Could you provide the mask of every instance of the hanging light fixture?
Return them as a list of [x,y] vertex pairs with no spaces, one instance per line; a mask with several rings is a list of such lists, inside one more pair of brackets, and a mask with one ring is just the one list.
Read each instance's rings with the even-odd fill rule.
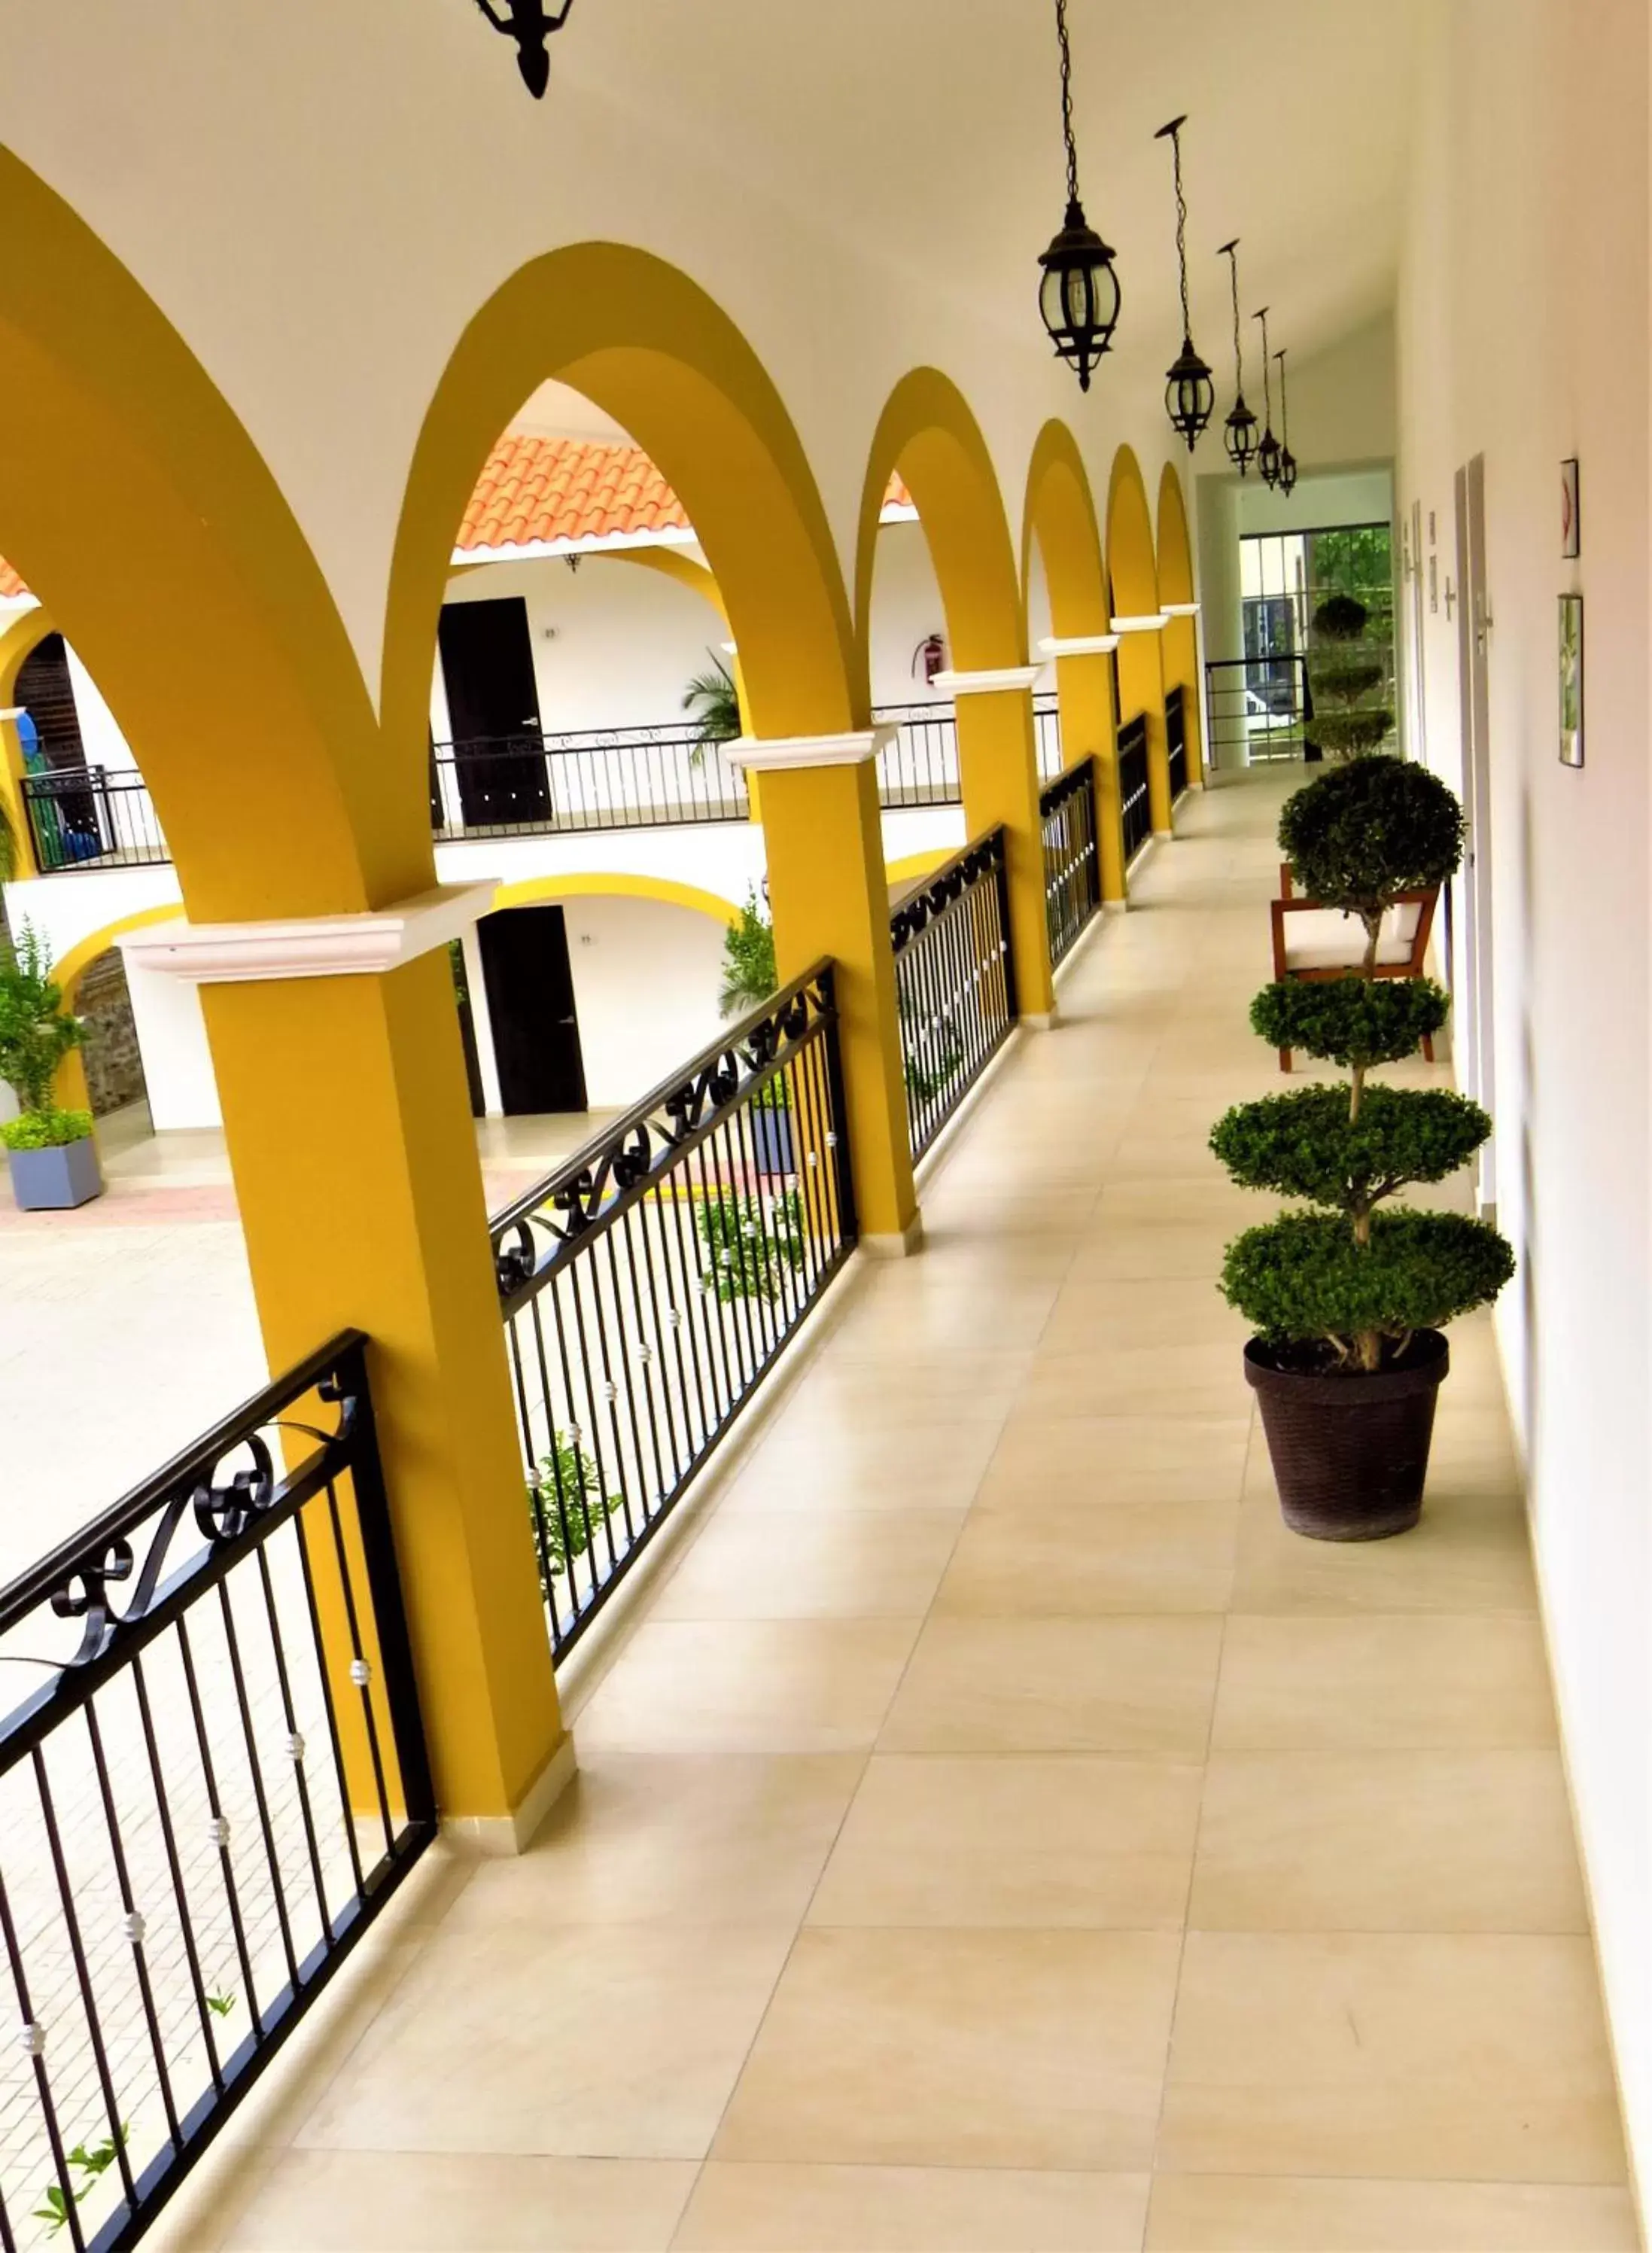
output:
[[1056,29],[1060,51],[1063,125],[1066,157],[1068,200],[1064,223],[1039,262],[1044,272],[1039,298],[1041,314],[1058,355],[1076,369],[1082,390],[1088,391],[1093,369],[1109,348],[1119,313],[1121,292],[1112,264],[1113,252],[1087,223],[1079,196],[1077,157],[1072,122],[1070,52],[1066,23],[1066,0],[1056,0]]
[[1214,410],[1215,389],[1211,371],[1198,355],[1191,340],[1185,239],[1187,209],[1182,186],[1179,129],[1187,121],[1182,115],[1161,129],[1155,137],[1172,140],[1176,213],[1176,239],[1184,338],[1180,355],[1168,372],[1166,406],[1171,423],[1193,451]]
[[574,0],[560,0],[560,6],[549,0],[503,0],[503,13],[498,0],[476,0],[480,10],[493,29],[513,38],[518,45],[518,68],[530,93],[537,101],[545,95],[549,78],[549,59],[546,45],[548,36],[564,25]]
[[1265,416],[1264,435],[1257,449],[1257,465],[1265,484],[1272,490],[1279,485],[1280,472],[1280,446],[1272,429],[1270,349],[1267,328],[1268,307],[1263,307],[1253,316],[1262,325],[1263,338],[1265,388]]
[[1257,450],[1257,422],[1243,395],[1242,338],[1237,279],[1237,252],[1238,242],[1237,237],[1222,247],[1217,255],[1230,257],[1232,288],[1234,345],[1236,362],[1236,404],[1225,421],[1224,444],[1230,458],[1244,478]]
[[1278,489],[1287,499],[1293,492],[1299,475],[1298,464],[1288,445],[1288,401],[1285,363],[1286,353],[1285,347],[1273,354],[1280,367],[1282,427],[1282,443],[1279,457]]

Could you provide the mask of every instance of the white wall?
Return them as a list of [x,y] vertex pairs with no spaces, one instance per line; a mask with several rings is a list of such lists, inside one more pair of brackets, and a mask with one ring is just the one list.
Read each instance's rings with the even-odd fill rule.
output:
[[918,646],[932,633],[946,634],[944,610],[922,526],[916,521],[885,524],[878,534],[871,611],[871,691],[875,707],[945,700],[945,694],[927,684],[913,664]]
[[[1644,2189],[1652,2173],[1652,1561],[1649,1484],[1649,766],[1648,16],[1645,0],[1459,0],[1430,16],[1400,310],[1400,506],[1437,514],[1442,574],[1454,579],[1453,472],[1475,453],[1485,457],[1488,578],[1499,1217],[1522,1261],[1497,1315],[1516,1422],[1527,1460],[1540,1581],[1634,2156]],[[1421,668],[1430,762],[1453,784],[1460,778],[1456,632],[1442,605],[1415,638],[1405,603],[1411,665]],[[1556,597],[1574,588],[1586,595],[1586,769],[1571,772],[1557,761]],[[1573,564],[1560,557],[1559,462],[1574,453],[1582,460],[1583,555]]]
[[136,767],[136,759],[104,698],[75,650],[66,643],[66,655],[87,764],[112,770],[130,770]]
[[695,910],[645,899],[592,896],[566,901],[565,916],[589,1103],[594,1107],[624,1106],[640,1098],[717,1036],[721,1024],[717,1001],[726,926]]
[[157,1132],[216,1127],[223,1122],[199,988],[185,981],[138,967],[128,959],[127,976],[152,1124]]

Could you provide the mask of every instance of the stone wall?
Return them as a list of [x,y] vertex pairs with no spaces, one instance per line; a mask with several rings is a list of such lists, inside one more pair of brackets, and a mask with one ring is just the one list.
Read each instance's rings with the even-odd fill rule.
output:
[[94,1114],[100,1117],[145,1098],[147,1092],[122,956],[113,947],[96,958],[81,976],[75,999],[76,1012],[87,1022],[87,1033],[83,1058]]

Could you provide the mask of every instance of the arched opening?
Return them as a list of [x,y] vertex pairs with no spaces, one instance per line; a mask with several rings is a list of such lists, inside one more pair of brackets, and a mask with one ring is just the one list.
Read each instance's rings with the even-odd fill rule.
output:
[[[1029,464],[1022,522],[1022,579],[1031,633],[1034,605],[1041,589],[1054,638],[1064,642],[1105,641],[1110,638],[1112,612],[1102,541],[1092,492],[1077,443],[1065,423],[1053,420],[1042,429]],[[1120,827],[1116,753],[1118,714],[1114,666],[1108,652],[1098,650],[1057,657],[1056,674],[1063,767],[1087,755],[1096,762],[1098,827],[1103,898],[1120,901],[1125,896],[1124,860]]]
[[[880,521],[890,479],[896,472],[911,498],[944,612],[950,666],[936,686],[963,677],[955,692],[958,778],[965,838],[973,839],[1002,827],[1007,847],[1011,930],[1024,1016],[1047,1019],[1052,1002],[1038,810],[1039,779],[1021,582],[999,482],[986,440],[961,392],[936,368],[918,368],[904,377],[889,399],[875,431],[862,492],[856,567],[855,632],[864,668],[872,669],[875,593],[882,540],[910,534],[904,527],[881,534]],[[944,760],[914,757],[914,779],[944,771]],[[902,837],[903,854],[921,852],[935,840]]]
[[[1114,458],[1108,499],[1106,553],[1112,607],[1115,620],[1155,620],[1160,613],[1160,593],[1152,514],[1139,462],[1131,447],[1120,446]],[[1126,796],[1129,794],[1130,736],[1139,722],[1144,730],[1152,832],[1168,834],[1173,827],[1165,726],[1161,629],[1126,624],[1120,635],[1118,660],[1121,757],[1126,768]]]
[[[1202,786],[1204,775],[1202,684],[1200,662],[1197,613],[1184,608],[1181,615],[1173,616],[1164,632],[1162,663],[1168,705],[1174,691],[1180,688],[1187,778],[1189,786]],[[1188,606],[1195,601],[1193,555],[1181,480],[1175,464],[1168,461],[1161,474],[1159,493],[1157,551],[1160,600],[1165,606]]]

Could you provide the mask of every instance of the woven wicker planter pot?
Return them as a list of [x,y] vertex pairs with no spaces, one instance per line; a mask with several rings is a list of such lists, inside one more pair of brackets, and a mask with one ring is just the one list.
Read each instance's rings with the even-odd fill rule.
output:
[[1409,1365],[1401,1370],[1368,1375],[1307,1375],[1271,1367],[1265,1348],[1254,1339],[1245,1347],[1245,1376],[1256,1391],[1286,1522],[1293,1531],[1314,1539],[1350,1542],[1385,1538],[1415,1527],[1421,1511],[1438,1390],[1449,1367],[1448,1344],[1440,1332],[1418,1332]]

